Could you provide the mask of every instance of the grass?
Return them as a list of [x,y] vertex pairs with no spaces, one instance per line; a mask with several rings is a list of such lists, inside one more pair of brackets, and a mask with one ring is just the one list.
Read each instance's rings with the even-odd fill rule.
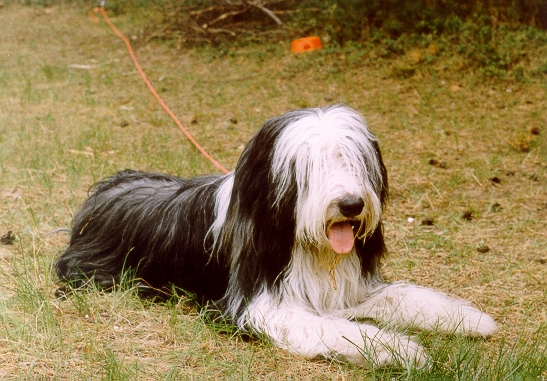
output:
[[[391,196],[385,219],[390,255],[383,270],[387,280],[404,280],[450,292],[468,300],[496,318],[501,331],[487,342],[419,333],[432,357],[430,367],[422,370],[396,369],[365,370],[335,362],[304,360],[277,349],[261,338],[250,338],[213,318],[193,304],[189,296],[159,304],[140,299],[131,284],[109,293],[91,289],[58,301],[54,296],[57,282],[50,265],[68,243],[66,233],[45,235],[53,229],[70,226],[72,215],[93,182],[124,167],[190,176],[215,171],[182,136],[141,83],[122,44],[103,23],[92,23],[83,9],[74,6],[26,7],[9,3],[0,9],[2,30],[0,86],[0,236],[12,231],[16,238],[12,245],[0,245],[0,377],[16,379],[91,379],[96,380],[151,379],[396,379],[407,380],[444,379],[464,380],[477,379],[538,380],[547,378],[546,339],[547,282],[547,85],[545,74],[495,79],[461,66],[462,57],[446,54],[402,72],[409,57],[386,59],[371,54],[359,55],[356,47],[332,48],[306,55],[290,55],[288,43],[217,49],[206,47],[180,51],[166,43],[138,43],[137,54],[143,67],[167,103],[205,148],[226,168],[233,168],[244,145],[264,120],[294,108],[343,102],[361,111],[380,140],[390,177]],[[113,20],[122,31],[131,31],[140,22],[126,15]],[[531,67],[544,65],[545,49],[527,52]]]

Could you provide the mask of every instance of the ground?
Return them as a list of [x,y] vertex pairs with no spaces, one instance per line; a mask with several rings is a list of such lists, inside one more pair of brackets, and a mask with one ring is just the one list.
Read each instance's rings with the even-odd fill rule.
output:
[[[133,40],[141,65],[167,104],[208,152],[223,165],[232,170],[245,143],[266,119],[295,108],[343,103],[360,110],[379,139],[389,175],[390,196],[384,219],[389,256],[382,270],[387,281],[403,280],[442,290],[468,300],[497,319],[501,330],[487,342],[437,341],[436,337],[422,337],[437,360],[433,370],[442,368],[454,378],[458,368],[472,368],[467,358],[460,367],[457,355],[434,355],[450,348],[471,348],[478,358],[494,358],[502,347],[507,355],[529,350],[525,340],[544,346],[534,335],[545,335],[547,291],[547,78],[540,74],[519,78],[492,78],[463,67],[458,57],[440,56],[427,63],[414,60],[411,71],[400,72],[412,55],[389,61],[370,53],[362,56],[333,47],[301,55],[290,53],[290,42],[239,47],[178,49],[175,43],[137,40]],[[112,293],[84,292],[66,300],[55,299],[56,280],[50,265],[68,243],[66,233],[46,234],[57,228],[69,227],[72,215],[93,182],[126,167],[189,176],[218,171],[188,143],[141,82],[123,44],[101,20],[95,24],[84,9],[76,6],[26,7],[9,3],[0,8],[1,41],[0,46],[0,280],[0,376],[28,379],[171,379],[201,377],[304,379],[350,379],[394,377],[406,372],[366,371],[335,362],[303,360],[275,348],[260,338],[249,339],[227,326],[211,322],[185,298],[168,304],[150,303],[137,297],[131,288]],[[139,20],[125,14],[112,20],[129,34],[138,28]]]

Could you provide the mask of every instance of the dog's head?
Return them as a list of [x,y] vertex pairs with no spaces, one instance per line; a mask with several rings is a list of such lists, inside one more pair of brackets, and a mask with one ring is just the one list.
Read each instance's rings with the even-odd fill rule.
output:
[[363,118],[354,110],[341,106],[334,106],[329,108],[297,110],[279,118],[288,121],[275,143],[271,171],[277,190],[277,203],[296,187],[296,239],[305,246],[330,246],[337,253],[344,254],[349,252],[354,248],[354,238],[363,239],[373,233],[380,221],[380,217],[387,193],[387,175],[376,138],[370,133]]

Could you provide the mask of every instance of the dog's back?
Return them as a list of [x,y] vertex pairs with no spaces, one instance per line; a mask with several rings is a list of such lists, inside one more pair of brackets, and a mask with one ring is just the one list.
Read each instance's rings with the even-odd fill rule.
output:
[[74,218],[69,246],[57,261],[55,268],[60,279],[78,287],[90,280],[105,288],[110,288],[120,281],[124,273],[129,272],[132,279],[137,278],[145,285],[160,289],[175,285],[206,299],[218,299],[224,294],[227,282],[227,267],[209,254],[212,244],[205,238],[214,219],[215,191],[221,182],[221,176],[215,175],[184,179],[173,176],[125,170],[94,185],[90,196],[81,207]]

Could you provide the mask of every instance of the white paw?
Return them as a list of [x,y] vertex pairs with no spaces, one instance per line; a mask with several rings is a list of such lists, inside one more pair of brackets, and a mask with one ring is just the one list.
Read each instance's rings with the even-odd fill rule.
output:
[[422,367],[426,364],[427,356],[423,347],[408,337],[385,333],[380,337],[374,338],[371,343],[372,344],[372,348],[375,353],[373,357],[373,364],[376,366],[401,366],[405,367],[409,365],[417,367]]
[[389,366],[404,367],[410,366],[417,367],[422,367],[426,364],[428,357],[423,347],[408,337],[381,331],[376,332],[373,336],[367,336],[366,330],[360,331],[360,337],[352,339],[345,337],[350,345],[347,350],[336,353],[335,357],[342,358],[351,363],[367,367],[385,367]]
[[471,306],[463,306],[455,316],[460,316],[459,321],[455,321],[458,325],[455,332],[473,337],[488,337],[494,334],[497,329],[497,325],[492,317]]

